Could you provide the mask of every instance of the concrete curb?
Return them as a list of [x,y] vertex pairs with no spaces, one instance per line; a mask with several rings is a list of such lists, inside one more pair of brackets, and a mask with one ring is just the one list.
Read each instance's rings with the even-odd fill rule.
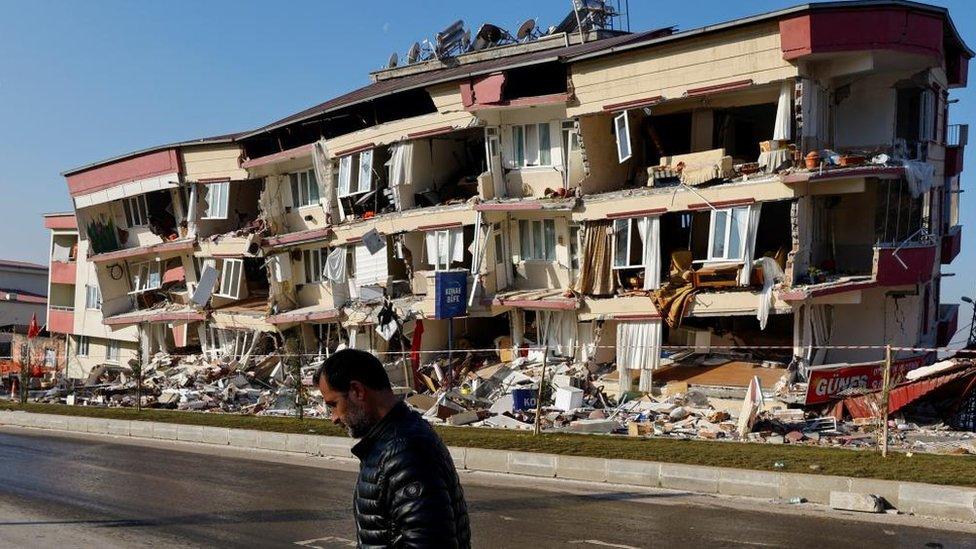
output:
[[[672,489],[698,493],[767,498],[803,498],[813,503],[828,504],[831,491],[880,495],[895,509],[916,515],[976,524],[976,488],[934,485],[909,482],[778,472],[772,472],[655,462],[558,455],[489,449],[452,447],[450,451],[457,467],[464,470]],[[109,434],[123,437],[180,441],[246,448],[270,450],[313,456],[351,458],[352,438],[278,433],[238,429],[30,413],[17,411],[0,412],[0,425],[47,429],[79,433]]]

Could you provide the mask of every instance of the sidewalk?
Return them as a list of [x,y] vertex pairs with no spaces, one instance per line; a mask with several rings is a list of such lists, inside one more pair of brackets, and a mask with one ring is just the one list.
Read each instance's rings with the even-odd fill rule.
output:
[[[698,493],[781,499],[802,498],[812,503],[828,504],[832,493],[871,494],[883,497],[890,506],[904,513],[976,524],[976,488],[970,488],[835,476],[763,471],[630,460],[558,455],[516,451],[450,447],[457,468],[472,471],[681,490]],[[9,411],[0,413],[0,424],[81,433],[105,434],[142,439],[181,441],[234,447],[288,452],[300,455],[349,459],[353,438],[285,433],[143,421],[135,421]]]

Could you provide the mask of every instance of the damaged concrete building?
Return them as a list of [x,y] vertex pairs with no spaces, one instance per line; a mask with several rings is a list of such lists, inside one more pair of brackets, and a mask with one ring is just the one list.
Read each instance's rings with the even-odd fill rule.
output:
[[[378,353],[398,385],[421,391],[460,387],[472,399],[506,363],[547,362],[572,396],[583,389],[566,368],[595,383],[606,398],[683,383],[740,399],[756,376],[767,391],[785,378],[797,404],[829,403],[841,391],[875,375],[886,345],[928,349],[945,345],[956,330],[957,306],[940,303],[940,268],[960,253],[959,179],[969,126],[950,122],[949,90],[965,86],[972,55],[943,8],[896,0],[811,4],[691,30],[621,31],[597,17],[570,18],[546,32],[529,30],[516,36],[484,24],[471,42],[449,40],[456,23],[429,50],[413,48],[405,63],[374,72],[366,86],[255,130],[150,148],[65,172],[75,210],[77,272],[99,295],[99,314],[92,313],[79,283],[57,314],[72,339],[72,375],[85,378],[98,360],[81,360],[82,342],[99,337],[146,361],[158,354],[243,362],[266,356],[301,355],[310,361],[346,346]],[[935,361],[934,352],[898,352],[898,372]],[[57,229],[54,242],[70,238]]]

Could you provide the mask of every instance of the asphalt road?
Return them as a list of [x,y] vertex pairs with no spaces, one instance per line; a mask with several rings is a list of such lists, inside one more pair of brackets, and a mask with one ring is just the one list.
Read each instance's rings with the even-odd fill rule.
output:
[[[132,445],[6,429],[0,432],[0,546],[7,547],[245,547],[349,547],[354,537],[350,496],[355,477],[354,471],[229,457],[179,449]],[[464,475],[476,547],[734,547],[750,546],[777,547],[976,547],[974,532],[929,529],[916,519],[868,522],[816,508],[775,511],[777,503],[750,501],[736,503],[676,493],[559,492],[529,480],[524,482]]]

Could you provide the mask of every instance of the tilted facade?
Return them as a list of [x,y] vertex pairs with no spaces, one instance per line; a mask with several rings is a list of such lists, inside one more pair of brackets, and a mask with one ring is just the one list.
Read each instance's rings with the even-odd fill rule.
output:
[[[956,32],[946,10],[907,1],[814,4],[689,31],[662,29],[637,33],[570,33],[377,71],[367,86],[256,130],[154,148],[65,172],[77,219],[77,274],[101,291],[98,314],[83,307],[80,281],[75,284],[69,354],[80,336],[118,340],[129,352],[250,356],[259,348],[284,349],[285,338],[296,339],[303,355],[327,354],[342,344],[372,351],[417,370],[417,356],[462,341],[474,349],[545,347],[548,354],[574,361],[618,364],[620,389],[649,390],[657,372],[681,361],[667,347],[747,349],[752,360],[809,367],[879,361],[883,351],[857,345],[930,348],[946,344],[956,326],[956,307],[940,304],[940,266],[951,262],[960,249],[959,180],[968,127],[950,121],[949,90],[966,85],[970,51]],[[454,321],[438,318],[438,272],[463,272],[466,313]],[[929,361],[929,353],[902,352],[897,360]],[[94,363],[76,359],[78,377]]]

